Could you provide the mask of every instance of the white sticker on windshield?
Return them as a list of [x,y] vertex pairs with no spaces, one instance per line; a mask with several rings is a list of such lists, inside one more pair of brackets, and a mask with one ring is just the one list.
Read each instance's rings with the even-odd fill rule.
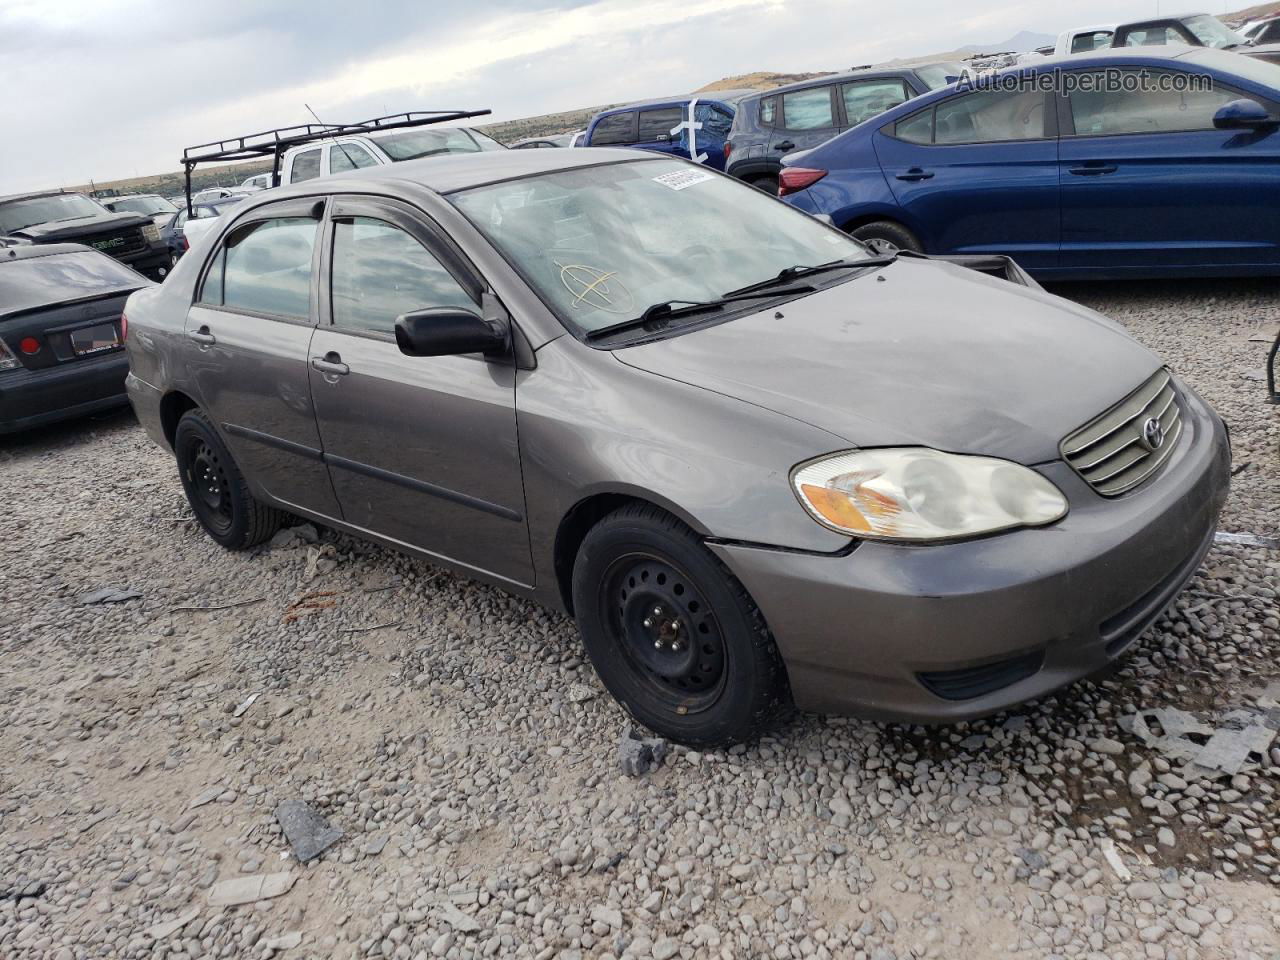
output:
[[690,170],[680,170],[654,177],[653,180],[677,191],[682,190],[699,183],[714,179],[714,175],[708,171]]

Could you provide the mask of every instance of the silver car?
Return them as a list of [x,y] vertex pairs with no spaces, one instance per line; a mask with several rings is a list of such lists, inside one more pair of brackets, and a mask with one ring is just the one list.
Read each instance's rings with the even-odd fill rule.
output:
[[424,557],[574,615],[600,679],[639,722],[679,742],[712,746],[756,737],[790,707],[912,721],[948,721],[993,712],[1090,674],[1120,655],[1172,601],[1207,552],[1228,485],[1229,445],[1222,421],[1195,392],[1107,318],[1047,294],[1013,267],[1004,277],[929,258],[875,254],[845,235],[740,182],[684,161],[640,151],[508,151],[410,162],[307,182],[244,199],[196,244],[163,286],[134,293],[128,303],[129,393],[142,424],[174,454],[191,507],[211,537],[232,550],[262,544],[290,513]]

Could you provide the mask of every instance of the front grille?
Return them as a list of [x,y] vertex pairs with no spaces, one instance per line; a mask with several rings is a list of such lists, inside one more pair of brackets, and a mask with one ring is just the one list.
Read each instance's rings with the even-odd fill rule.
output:
[[1024,655],[978,666],[955,670],[918,673],[918,679],[930,692],[943,699],[955,701],[974,699],[996,691],[1033,675],[1042,667],[1044,658],[1043,651],[1036,651]]
[[[1183,427],[1176,388],[1167,370],[1161,370],[1127,398],[1065,439],[1060,447],[1066,462],[1102,496],[1118,496],[1138,486],[1154,474],[1173,452],[1180,438]],[[1147,425],[1159,423],[1158,431]]]
[[86,239],[85,243],[117,259],[134,254],[145,251],[149,246],[140,229],[135,227],[124,231],[118,231]]

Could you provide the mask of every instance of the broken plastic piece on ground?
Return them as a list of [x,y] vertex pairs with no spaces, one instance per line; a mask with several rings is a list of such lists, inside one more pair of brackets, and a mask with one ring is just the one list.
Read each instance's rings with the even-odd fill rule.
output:
[[623,729],[618,746],[620,766],[624,774],[631,777],[639,777],[660,767],[670,749],[666,741],[659,738],[642,738],[629,723]]
[[1214,539],[1216,543],[1222,543],[1261,547],[1269,549],[1280,549],[1280,538],[1259,536],[1254,534],[1234,533],[1220,531],[1215,534]]
[[1184,772],[1196,777],[1238,773],[1254,754],[1264,757],[1277,732],[1272,718],[1239,709],[1224,716],[1216,727],[1205,724],[1190,714],[1174,708],[1156,708],[1121,717],[1120,727],[1168,757],[1185,762]]
[[229,906],[249,903],[280,896],[289,891],[296,881],[296,876],[291,871],[238,877],[219,882],[211,888],[208,899],[209,904],[215,906]]
[[1118,878],[1123,882],[1129,882],[1132,878],[1132,874],[1122,860],[1114,842],[1110,837],[1103,837],[1100,841],[1100,848],[1104,857]]
[[155,940],[165,940],[184,927],[199,915],[201,908],[197,905],[193,905],[173,920],[154,924],[146,932]]
[[237,718],[243,715],[253,704],[260,695],[256,692],[251,694],[233,710],[232,716]]
[[143,598],[141,593],[129,587],[108,586],[84,594],[79,597],[79,602],[83,605],[90,605],[125,602],[129,600]]
[[305,863],[318,856],[343,836],[343,831],[330,825],[323,817],[302,800],[290,799],[281,802],[276,808],[275,815],[286,838],[292,847],[296,859],[301,863]]

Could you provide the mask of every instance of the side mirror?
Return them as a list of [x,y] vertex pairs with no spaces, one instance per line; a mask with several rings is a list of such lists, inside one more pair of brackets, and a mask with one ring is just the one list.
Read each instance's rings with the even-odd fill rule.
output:
[[444,356],[476,353],[491,354],[506,350],[508,343],[508,332],[500,323],[487,321],[475,313],[461,307],[439,307],[402,314],[395,322],[395,336],[400,351],[409,356]]
[[1214,116],[1214,125],[1216,129],[1225,130],[1241,129],[1248,130],[1264,129],[1280,125],[1280,120],[1273,118],[1264,106],[1252,99],[1237,99],[1224,104]]

